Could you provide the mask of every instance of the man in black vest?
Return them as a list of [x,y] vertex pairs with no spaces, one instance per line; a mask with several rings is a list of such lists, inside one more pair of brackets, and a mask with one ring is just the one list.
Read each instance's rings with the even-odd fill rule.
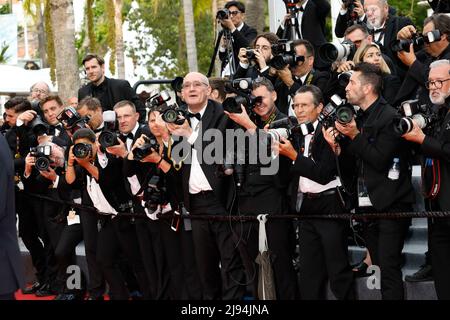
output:
[[114,105],[119,101],[126,100],[132,101],[135,105],[140,115],[140,119],[145,119],[146,112],[145,108],[130,85],[128,81],[125,80],[108,78],[105,75],[105,63],[103,58],[93,54],[87,54],[82,61],[87,76],[90,82],[78,90],[78,101],[79,101],[88,96],[98,98],[104,111],[113,109]]
[[[448,111],[450,103],[450,63],[448,59],[438,60],[430,64],[430,72],[426,85],[429,89],[429,93],[431,102],[439,107],[439,117],[434,130],[425,134],[421,128],[415,123],[413,130],[403,136],[406,140],[414,142],[420,145],[421,150],[426,159],[427,163],[433,164],[423,166],[425,180],[429,176],[427,172],[436,170],[436,166],[439,166],[438,181],[434,182],[426,180],[425,184],[433,188],[432,192],[428,193],[427,200],[430,210],[435,211],[445,211],[450,209],[450,162],[450,114]],[[449,218],[432,218],[429,224],[429,246],[431,254],[431,261],[436,290],[438,298],[446,300],[450,299],[450,276],[449,272],[450,260],[448,255],[450,243],[449,234],[450,222]]]
[[[341,143],[342,153],[355,157],[358,180],[358,209],[362,212],[403,212],[412,210],[412,204],[414,200],[414,193],[411,182],[411,169],[409,163],[409,150],[406,143],[395,132],[392,122],[396,112],[380,95],[382,83],[380,70],[375,66],[364,62],[356,65],[346,90],[348,102],[361,108],[362,114],[356,122],[354,118],[350,123],[342,124],[336,121],[335,126],[338,131],[350,139]],[[401,269],[401,252],[411,219],[380,219],[372,222],[369,227],[368,235],[365,240],[374,264],[379,266],[381,270],[381,291],[383,299],[404,299],[404,293]],[[355,166],[348,162],[347,166]]]

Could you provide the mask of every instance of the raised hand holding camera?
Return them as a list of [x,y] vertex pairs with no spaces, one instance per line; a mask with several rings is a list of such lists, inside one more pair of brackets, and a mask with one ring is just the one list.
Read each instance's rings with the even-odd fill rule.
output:
[[356,122],[354,118],[351,118],[353,119],[349,122],[345,124],[342,124],[338,121],[335,122],[335,128],[342,134],[348,137],[353,140],[360,132],[357,127]]

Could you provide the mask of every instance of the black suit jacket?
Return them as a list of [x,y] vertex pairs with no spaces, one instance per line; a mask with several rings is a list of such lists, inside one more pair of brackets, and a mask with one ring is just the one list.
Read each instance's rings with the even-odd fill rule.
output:
[[[234,61],[235,69],[236,71],[239,65],[239,61],[238,56],[240,48],[246,48],[250,47],[252,42],[257,36],[257,31],[245,23],[240,31],[236,29],[232,34]],[[227,52],[219,52],[219,59],[222,61],[221,70],[223,70],[228,62]]]
[[[299,178],[302,176],[318,183],[324,185],[335,179],[337,174],[336,159],[332,150],[324,138],[322,132],[322,125],[319,123],[315,131],[311,152],[311,158],[305,157],[298,146],[295,147],[298,152],[298,155],[291,170],[292,176],[291,174],[292,180],[289,189],[290,207],[293,213],[296,211],[296,205],[299,182]],[[299,135],[299,141],[304,141],[304,137]]]
[[[204,160],[201,164],[201,168],[205,175],[216,197],[220,200],[224,207],[229,212],[232,206],[234,191],[234,184],[231,176],[226,176],[220,173],[222,170],[219,164],[206,164]],[[174,164],[178,164],[182,163],[181,174],[181,184],[183,191],[183,198],[185,207],[190,211],[189,181],[191,170],[191,146],[187,141],[187,139],[174,136],[175,143],[172,149],[171,160]],[[223,132],[223,138],[225,141],[225,132],[226,128],[232,125],[232,121],[224,114],[222,105],[212,100],[208,100],[208,104],[201,120],[201,128],[203,135],[209,129],[217,129]],[[196,147],[198,143],[202,146],[202,150],[197,150],[199,156],[206,147],[211,148],[215,141],[214,139],[207,141],[200,133],[193,147]],[[224,141],[223,146],[226,146]]]
[[84,98],[88,96],[95,97],[99,99],[101,103],[103,111],[109,110],[113,110],[114,105],[118,102],[124,100],[130,101],[135,105],[136,109],[140,115],[139,122],[145,122],[146,117],[146,112],[145,107],[139,99],[133,89],[130,85],[128,81],[124,80],[117,79],[113,79],[105,77],[104,82],[99,86],[104,86],[104,91],[101,95],[93,84],[89,83],[78,90],[78,100],[80,101]]
[[[326,35],[326,18],[330,13],[331,7],[329,1],[325,0],[309,0],[304,11],[301,26],[301,32],[303,39],[307,40],[313,44],[315,51],[315,67],[322,70],[330,66],[330,64],[320,60],[318,56],[318,50],[320,46],[327,42]],[[290,28],[284,30],[280,27],[277,31],[277,36],[281,38],[291,39],[291,32]]]
[[4,136],[0,134],[0,200],[0,295],[13,293],[18,289],[23,286],[23,263],[19,248],[16,227],[16,222],[14,180],[14,165],[8,145]]
[[[414,203],[414,193],[411,182],[410,151],[407,142],[395,133],[392,122],[397,113],[381,96],[370,108],[369,115],[362,125],[358,125],[361,133],[348,143],[344,150],[349,152],[358,158],[357,164],[358,172],[360,172],[362,166],[363,177],[373,206],[378,210],[384,210],[397,203]],[[388,173],[393,163],[394,158],[400,158],[400,176],[398,180],[389,180]]]
[[438,201],[441,210],[450,210],[450,136],[450,114],[448,111],[442,125],[440,134],[436,137],[434,137],[427,135],[421,146],[422,151],[424,155],[440,160],[441,180],[441,184],[439,192],[436,199]]

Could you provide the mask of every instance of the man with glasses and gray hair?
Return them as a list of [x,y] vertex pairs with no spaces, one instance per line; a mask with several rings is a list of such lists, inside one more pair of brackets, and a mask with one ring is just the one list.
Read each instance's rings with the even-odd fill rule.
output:
[[[450,115],[449,111],[450,101],[450,62],[447,58],[431,63],[428,80],[425,84],[429,91],[429,97],[432,103],[438,106],[438,121],[425,133],[415,122],[412,130],[402,136],[407,140],[419,144],[424,157],[424,163],[422,167],[424,179],[423,183],[433,188],[433,190],[426,199],[427,209],[434,211],[448,211],[450,207],[450,167]],[[440,218],[438,219],[429,219],[429,251],[431,255],[431,262],[436,291],[438,299],[450,299],[450,254],[450,218]],[[432,183],[426,178],[431,177],[434,172],[437,180]]]

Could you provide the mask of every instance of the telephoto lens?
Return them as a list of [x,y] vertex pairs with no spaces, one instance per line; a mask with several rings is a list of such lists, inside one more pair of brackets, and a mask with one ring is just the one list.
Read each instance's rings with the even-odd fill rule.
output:
[[73,150],[72,150],[75,157],[81,159],[89,157],[91,154],[92,156],[92,147],[90,144],[82,143],[78,143],[74,145]]

